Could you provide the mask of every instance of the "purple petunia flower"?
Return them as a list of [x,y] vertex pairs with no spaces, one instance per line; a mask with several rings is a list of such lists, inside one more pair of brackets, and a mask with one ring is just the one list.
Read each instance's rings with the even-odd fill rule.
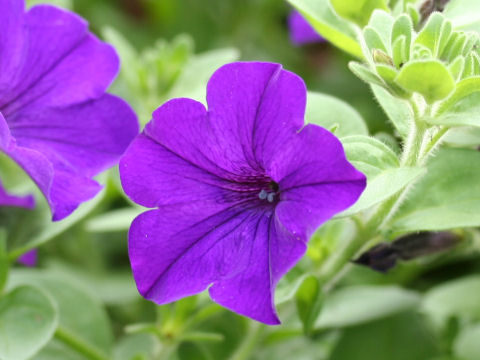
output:
[[54,220],[59,220],[70,214],[80,203],[93,197],[102,187],[92,177],[115,163],[138,132],[138,126],[135,114],[123,100],[104,93],[120,68],[118,58],[112,47],[100,41],[90,33],[84,20],[70,12],[46,5],[35,6],[25,13],[23,0],[0,0],[0,149],[20,165],[31,177],[45,196],[52,210]]
[[290,14],[288,18],[288,23],[290,35],[290,38],[293,44],[298,45],[302,45],[312,43],[323,42],[326,40],[319,35],[316,31],[306,20],[298,11],[294,10]]
[[274,289],[278,281],[304,254],[307,241],[318,226],[356,201],[366,185],[365,177],[347,161],[341,144],[337,138],[326,130],[315,125],[304,125],[306,89],[302,79],[277,64],[252,62],[228,64],[216,71],[208,83],[207,92],[208,112],[201,103],[186,98],[172,99],[154,112],[153,119],[133,142],[120,162],[120,175],[125,192],[136,203],[156,209],[143,213],[134,220],[129,232],[129,254],[136,284],[141,294],[160,305],[208,289],[214,301],[236,312],[268,324],[279,324],[274,305]]

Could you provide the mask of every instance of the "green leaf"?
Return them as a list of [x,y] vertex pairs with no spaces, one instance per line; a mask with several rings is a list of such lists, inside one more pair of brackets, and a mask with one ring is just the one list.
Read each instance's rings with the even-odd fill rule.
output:
[[381,9],[386,11],[390,11],[385,0],[331,0],[331,4],[338,15],[353,22],[362,27],[368,24],[370,18],[372,14],[375,9]]
[[361,285],[342,288],[334,291],[326,296],[321,313],[315,323],[315,328],[329,328],[346,327],[368,322],[412,309],[418,306],[420,299],[419,295],[412,291],[406,290],[396,286],[375,286]]
[[375,29],[382,39],[383,43],[386,47],[388,53],[392,52],[390,48],[392,30],[394,22],[394,18],[388,13],[382,10],[375,10],[370,18],[369,25],[370,26]]
[[415,61],[411,61],[402,67],[396,79],[396,81],[399,85],[407,90],[414,92],[417,92],[424,96],[426,100],[430,104],[438,100],[441,100],[447,97],[455,88],[455,82],[447,68],[441,62],[434,60],[419,60]]
[[77,286],[70,278],[66,279],[56,273],[51,273],[44,271],[25,269],[16,269],[11,272],[9,283],[9,287],[21,285],[35,285],[41,287],[45,292],[49,294],[58,307],[59,317],[59,324],[68,331],[74,334],[87,343],[102,350],[106,353],[109,353],[112,347],[113,337],[111,326],[107,315],[100,303],[81,287]]
[[405,45],[405,50],[406,60],[408,60],[410,52],[412,36],[413,26],[411,18],[407,14],[403,14],[396,19],[393,25],[391,39],[391,43],[394,44],[397,39],[402,36],[406,39],[404,41]]
[[7,246],[7,235],[6,230],[0,227],[0,294],[2,293],[3,289],[6,284],[8,277],[9,269],[10,265],[8,257]]
[[374,50],[381,50],[385,53],[388,53],[387,47],[385,45],[381,37],[377,31],[372,27],[368,26],[364,28],[363,33],[364,38],[367,45],[367,46],[371,52]]
[[397,193],[411,183],[420,177],[425,173],[425,169],[412,167],[401,167],[399,168],[395,168],[387,169],[371,179],[367,179],[367,186],[357,202],[351,207],[338,215],[339,217],[348,216],[367,209],[389,198]]
[[461,227],[467,227],[480,226],[480,153],[476,151],[467,149],[443,149],[427,164],[428,172],[415,186],[393,220],[393,228],[400,231],[439,230],[443,230]]
[[385,87],[385,84],[381,78],[367,67],[357,62],[351,61],[348,65],[349,69],[360,79],[368,84],[374,84],[378,86]]
[[476,148],[480,142],[480,127],[455,127],[449,129],[443,140],[446,144],[459,147],[472,147]]
[[423,323],[417,313],[409,312],[383,319],[344,330],[339,340],[335,344],[332,354],[327,359],[332,360],[432,360],[435,356],[440,355],[439,346],[436,344],[434,335],[429,329],[427,325]]
[[182,70],[178,78],[166,98],[186,97],[191,98],[204,103],[206,102],[206,89],[207,83],[212,74],[221,66],[231,62],[235,61],[239,58],[239,54],[238,50],[231,48],[224,48],[210,51],[202,54],[197,55],[190,59]]
[[459,126],[467,126],[480,127],[480,92],[476,92],[462,99],[458,102],[447,112],[437,117],[430,118],[426,118],[425,121],[432,125]]
[[456,29],[468,30],[472,30],[480,32],[480,3],[476,0],[450,0],[447,4],[443,12],[446,18],[450,19]]
[[33,6],[47,3],[55,6],[67,9],[73,9],[73,0],[47,0],[49,1],[43,0],[27,0],[26,2],[27,8],[33,7]]
[[94,232],[110,232],[123,231],[128,230],[133,220],[141,213],[145,211],[144,209],[129,207],[127,208],[117,209],[112,211],[101,214],[88,220],[85,225],[87,231]]
[[413,120],[413,113],[410,107],[406,101],[398,98],[392,95],[387,91],[383,88],[372,84],[371,87],[375,97],[386,114],[393,124],[400,135],[400,136],[405,138],[407,135],[411,124]]
[[474,108],[477,104],[468,102],[463,104],[457,104],[462,100],[466,98],[470,95],[475,93],[480,92],[480,77],[476,76],[478,77],[473,77],[462,80],[456,85],[455,90],[452,95],[441,104],[436,114],[440,115],[451,109],[455,106],[458,106],[452,112],[459,112],[466,111],[462,109]]
[[0,358],[3,360],[21,360],[29,358],[41,349],[52,337],[57,326],[58,321],[57,310],[51,299],[42,291],[32,286],[20,286],[0,299]]
[[452,316],[474,320],[480,320],[480,276],[477,275],[453,280],[436,286],[427,292],[424,297],[422,306],[422,310],[429,315],[436,321],[445,321]]
[[450,22],[445,20],[444,16],[440,12],[435,12],[430,15],[427,22],[422,29],[415,40],[415,44],[420,44],[431,50],[432,54],[436,57],[442,54],[443,50],[447,43],[449,39],[452,32],[452,26]]
[[332,96],[324,94],[312,92],[308,92],[307,97],[306,116],[306,121],[323,127],[329,129],[336,125],[338,126],[335,132],[336,136],[340,137],[357,134],[368,134],[368,129],[362,117],[355,109],[345,102]]
[[156,343],[154,337],[149,334],[136,334],[123,337],[115,347],[114,354],[114,359],[117,360],[147,359],[153,358]]
[[397,155],[387,146],[383,142],[371,137],[358,135],[354,136],[343,137],[341,140],[345,150],[348,159],[356,168],[364,173],[369,177],[372,178],[376,176],[386,169],[399,167],[399,161]]
[[321,35],[332,44],[349,53],[359,58],[363,58],[362,52],[360,46],[357,41],[355,33],[352,27],[347,23],[341,19],[332,11],[328,0],[288,0],[288,2],[298,10],[316,30]]
[[314,275],[306,276],[296,293],[296,306],[299,317],[303,325],[304,333],[309,334],[311,331],[315,321],[320,312],[323,301],[323,296],[321,287],[318,279]]
[[462,330],[455,342],[454,347],[454,352],[456,356],[463,360],[476,360],[480,359],[480,324],[478,324],[473,326],[467,327]]

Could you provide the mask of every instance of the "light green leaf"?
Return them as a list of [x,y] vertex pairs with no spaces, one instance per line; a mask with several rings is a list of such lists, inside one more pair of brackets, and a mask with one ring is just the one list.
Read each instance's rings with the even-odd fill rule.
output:
[[402,137],[406,137],[408,133],[410,125],[413,120],[413,114],[411,109],[407,102],[392,95],[387,91],[383,88],[372,84],[371,87],[375,97],[384,111],[395,127],[398,132]]
[[58,308],[59,316],[59,324],[68,331],[73,333],[87,343],[107,353],[111,350],[113,339],[112,329],[107,315],[101,304],[88,293],[74,283],[70,278],[66,280],[61,275],[44,271],[27,269],[16,269],[11,272],[9,283],[9,288],[21,285],[33,285],[40,286],[47,293],[48,293]]
[[239,52],[235,49],[229,48],[213,50],[202,54],[197,55],[190,59],[182,70],[178,78],[166,98],[187,97],[205,103],[206,101],[206,86],[209,79],[216,70],[223,65],[235,61],[239,58]]
[[430,124],[433,125],[458,126],[467,126],[480,127],[480,92],[476,92],[462,99],[457,103],[447,112],[437,117],[424,119]]
[[26,2],[27,8],[34,7],[32,6],[43,4],[48,4],[67,9],[73,9],[73,0],[27,0]]
[[410,52],[412,36],[413,29],[413,25],[410,16],[403,14],[396,19],[393,25],[392,32],[391,41],[392,45],[399,37],[404,36],[405,40],[404,39],[405,45],[405,53],[408,61],[408,56]]
[[462,329],[454,344],[454,352],[456,356],[463,360],[476,360],[480,359],[480,324],[479,324]]
[[288,0],[288,2],[298,10],[316,30],[321,35],[332,44],[349,53],[359,58],[363,58],[362,52],[360,46],[356,40],[355,32],[351,26],[336,15],[331,8],[328,0]]
[[419,93],[424,96],[427,102],[430,103],[446,98],[455,88],[455,83],[453,77],[445,66],[441,62],[434,60],[420,60],[416,61],[411,61],[402,67],[395,81],[402,87],[410,91]]
[[478,147],[478,144],[480,144],[480,127],[454,127],[449,129],[443,140],[446,144],[459,147]]
[[[450,97],[443,102],[439,107],[437,114],[440,115],[448,111],[455,106],[462,100],[466,98],[470,95],[475,93],[480,92],[480,76],[465,79],[456,84],[455,90]],[[457,108],[453,110],[454,112],[463,111],[459,108],[468,108],[475,107],[476,104],[465,103],[467,104],[459,104]]]
[[368,134],[368,129],[362,117],[355,109],[345,102],[339,99],[329,95],[312,92],[308,92],[307,96],[306,121],[323,127],[330,130],[334,125],[338,125],[335,132],[336,136],[340,137],[357,134]]
[[368,84],[374,84],[378,86],[385,87],[385,85],[383,81],[378,75],[373,72],[367,67],[357,62],[351,61],[348,65],[349,69],[360,79]]
[[343,137],[341,140],[345,150],[348,160],[354,164],[356,168],[364,173],[367,177],[372,178],[378,175],[384,170],[391,168],[395,168],[399,166],[399,161],[397,155],[387,146],[383,142],[371,137],[358,135],[354,136]]
[[86,222],[85,226],[88,231],[95,232],[108,232],[123,231],[128,230],[133,220],[141,213],[145,211],[145,209],[136,208],[128,207],[107,212],[97,216],[90,219]]
[[427,22],[419,33],[415,40],[415,44],[420,44],[424,46],[430,50],[435,57],[441,54],[443,50],[449,39],[450,35],[452,31],[452,26],[450,22],[446,21],[443,15],[439,12],[435,12],[430,15]]
[[376,30],[381,37],[387,49],[387,53],[391,53],[391,38],[392,30],[394,22],[394,18],[388,13],[382,10],[377,9],[373,13],[370,18],[369,25]]
[[476,0],[450,0],[447,4],[443,12],[445,17],[452,21],[453,25],[456,29],[468,30],[472,30],[480,32],[480,2]]
[[480,226],[480,153],[476,151],[467,149],[443,149],[427,164],[428,172],[415,186],[393,220],[393,227],[400,231],[437,230],[443,230],[461,227],[467,227]]
[[142,358],[148,359],[152,358],[155,348],[155,340],[153,336],[149,334],[134,334],[122,338],[116,346],[114,352],[114,360],[121,360],[144,359]]
[[387,48],[378,32],[373,27],[369,26],[368,26],[364,28],[363,33],[364,38],[367,45],[367,46],[371,52],[374,50],[380,50],[386,53],[388,52]]
[[335,291],[327,295],[324,302],[321,314],[315,323],[315,328],[331,328],[351,326],[371,321],[415,308],[419,304],[420,298],[418,294],[412,291],[406,290],[396,286],[356,286],[346,287]]
[[338,215],[339,217],[348,216],[367,209],[392,196],[420,177],[425,173],[425,169],[412,167],[403,167],[399,168],[393,168],[382,171],[381,173],[371,179],[367,179],[367,186],[357,202],[350,208]]
[[0,358],[3,360],[23,360],[29,358],[40,350],[52,338],[58,323],[57,309],[52,301],[43,291],[31,286],[20,286],[4,296],[0,300]]
[[451,316],[463,317],[467,319],[476,320],[480,320],[480,276],[477,275],[453,280],[436,286],[427,292],[424,297],[422,305],[423,311],[428,314],[437,321],[445,321]]
[[305,278],[297,291],[295,297],[297,310],[299,317],[302,322],[305,334],[309,334],[313,326],[316,319],[320,312],[323,301],[323,296],[321,287],[318,279],[314,275],[310,275]]
[[361,27],[363,27],[368,23],[370,18],[372,14],[375,9],[379,9],[389,11],[386,0],[331,0],[331,4],[338,15],[355,23]]

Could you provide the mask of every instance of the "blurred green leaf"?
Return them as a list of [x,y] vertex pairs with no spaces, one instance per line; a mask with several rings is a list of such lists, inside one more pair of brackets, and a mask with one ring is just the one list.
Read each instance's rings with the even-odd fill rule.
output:
[[436,344],[434,337],[417,313],[406,313],[347,329],[343,333],[340,339],[337,343],[329,360],[423,360],[430,359],[439,354],[438,344]]
[[14,289],[0,299],[0,358],[4,360],[23,360],[29,358],[41,349],[52,338],[58,323],[58,316],[56,307],[52,301],[46,294],[35,287],[29,286],[21,286]]
[[69,280],[63,279],[61,275],[54,273],[50,273],[43,271],[27,269],[16,269],[11,272],[8,286],[11,288],[20,285],[35,285],[41,287],[45,292],[49,294],[58,307],[59,315],[59,324],[66,329],[87,343],[99,348],[106,353],[110,353],[112,345],[113,337],[111,326],[107,315],[101,304],[84,291]]
[[307,97],[306,116],[306,121],[323,127],[327,129],[330,129],[336,125],[335,135],[341,137],[351,135],[368,135],[368,129],[362,117],[355,109],[345,102],[332,96],[314,92],[308,92]]
[[427,102],[430,103],[446,98],[455,88],[455,82],[447,68],[440,61],[434,60],[419,60],[415,61],[410,61],[401,68],[399,73],[395,80],[399,85],[407,90],[414,92],[417,92],[424,96]]
[[454,28],[458,29],[467,30],[472,30],[480,32],[480,3],[476,0],[450,0],[446,5],[443,13],[446,18],[451,20],[453,24]]
[[6,284],[8,277],[8,275],[10,264],[8,257],[7,246],[7,234],[4,228],[0,227],[0,296],[2,293],[3,289]]
[[154,337],[148,334],[136,334],[123,337],[116,345],[114,349],[114,360],[130,360],[145,359],[145,360],[153,358],[153,355],[156,343]]
[[145,209],[129,207],[127,208],[117,209],[91,218],[86,222],[85,226],[87,231],[100,233],[105,232],[109,232],[124,231],[128,230],[133,220],[140,214],[145,211]]
[[389,11],[388,5],[388,0],[331,0],[331,4],[338,15],[355,23],[361,27],[363,27],[368,23],[370,18],[372,14],[375,9],[379,9]]
[[467,327],[462,330],[455,342],[454,347],[454,352],[456,356],[460,359],[465,360],[476,360],[480,359],[480,324],[478,324],[473,326]]
[[29,8],[36,5],[45,4],[49,4],[63,8],[68,9],[72,9],[73,7],[73,0],[27,0],[26,2],[27,8]]
[[452,316],[462,317],[468,319],[480,320],[480,276],[477,275],[453,280],[436,286],[429,290],[424,297],[422,307],[423,311],[428,314],[437,322],[442,323]]
[[206,89],[207,83],[212,74],[221,66],[239,59],[239,53],[236,49],[230,48],[222,49],[212,50],[202,54],[196,55],[188,61],[172,88],[166,96],[167,99],[179,97],[188,97],[204,103],[206,102]]
[[420,299],[419,295],[412,291],[406,290],[396,286],[354,286],[342,288],[334,291],[326,296],[321,313],[315,323],[315,328],[320,329],[329,328],[346,327],[368,322],[412,309],[419,305]]
[[302,13],[303,16],[307,19],[317,32],[334,45],[347,52],[359,58],[363,57],[360,46],[356,40],[355,33],[353,29],[348,23],[341,19],[332,11],[328,0],[288,0],[289,3]]
[[323,301],[323,295],[319,280],[314,275],[306,276],[298,289],[295,296],[297,310],[299,317],[302,322],[304,331],[307,335],[310,333],[317,317],[319,315]]
[[480,153],[474,150],[462,149],[443,149],[427,164],[428,172],[416,185],[409,194],[407,199],[396,215],[392,222],[394,229],[406,232],[424,230],[443,230],[461,227],[480,226]]

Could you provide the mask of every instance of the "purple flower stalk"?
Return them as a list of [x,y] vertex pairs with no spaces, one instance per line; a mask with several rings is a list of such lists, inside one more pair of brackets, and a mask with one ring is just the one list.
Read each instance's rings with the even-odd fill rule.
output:
[[[92,177],[115,163],[138,132],[136,116],[124,101],[105,92],[119,70],[119,60],[113,48],[100,41],[89,32],[85,21],[73,13],[48,5],[35,6],[25,13],[23,0],[0,0],[0,149],[20,165],[29,175],[41,190],[51,207],[54,221],[68,216],[80,203],[94,197],[101,187]],[[3,203],[15,205],[16,199],[3,196]]]
[[312,43],[324,42],[326,40],[317,33],[317,32],[307,21],[299,12],[294,10],[290,14],[288,18],[288,25],[290,33],[290,38],[293,44],[300,46],[301,45]]
[[278,280],[304,255],[307,240],[319,225],[354,203],[365,188],[366,178],[346,160],[341,142],[328,131],[316,125],[304,125],[306,89],[302,79],[277,64],[253,62],[228,64],[216,71],[208,83],[207,92],[208,112],[203,104],[187,98],[172,99],[154,112],[153,119],[133,142],[120,162],[120,175],[125,192],[136,203],[155,209],[143,213],[134,220],[129,231],[129,255],[137,287],[143,296],[159,304],[164,304],[209,289],[210,296],[216,302],[236,312],[268,324],[279,324],[274,305],[274,290]]

